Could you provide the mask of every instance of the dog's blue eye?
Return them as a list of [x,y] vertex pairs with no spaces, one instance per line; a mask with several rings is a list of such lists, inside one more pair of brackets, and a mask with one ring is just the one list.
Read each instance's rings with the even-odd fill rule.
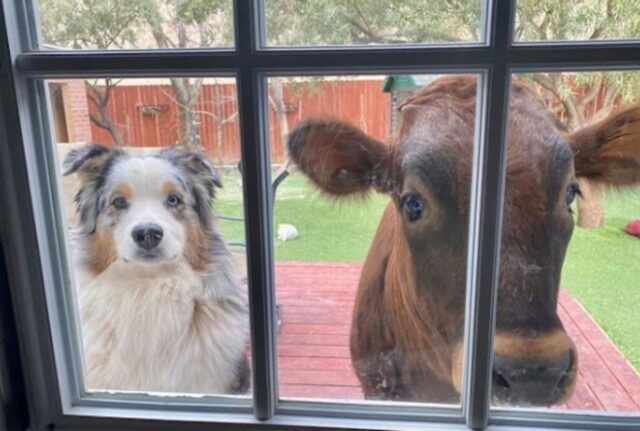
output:
[[112,206],[116,208],[117,209],[123,209],[127,208],[128,204],[126,199],[121,196],[117,196],[119,197],[115,197],[112,201]]
[[181,204],[181,199],[177,196],[173,194],[171,195],[169,195],[166,200],[167,205],[171,207],[175,207]]

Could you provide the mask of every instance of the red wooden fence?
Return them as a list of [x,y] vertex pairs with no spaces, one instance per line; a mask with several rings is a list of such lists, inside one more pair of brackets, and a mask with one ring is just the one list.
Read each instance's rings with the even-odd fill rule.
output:
[[[287,108],[287,119],[289,127],[294,127],[300,120],[311,117],[331,117],[349,121],[381,140],[389,134],[390,122],[390,95],[382,92],[382,81],[377,80],[344,80],[309,82],[291,82],[284,85],[284,97]],[[126,145],[151,147],[171,145],[177,142],[178,128],[178,106],[172,87],[168,85],[121,85],[112,88],[108,111],[113,121],[119,128]],[[236,89],[234,84],[204,84],[196,108],[200,125],[200,143],[215,160],[227,163],[240,160],[240,152]],[[270,106],[270,141],[273,161],[283,161],[283,152],[276,112]],[[113,143],[108,132],[91,123],[92,141],[107,144]]]

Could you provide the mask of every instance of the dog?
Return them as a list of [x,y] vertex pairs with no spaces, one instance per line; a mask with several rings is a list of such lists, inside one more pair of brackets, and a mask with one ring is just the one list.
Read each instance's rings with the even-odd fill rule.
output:
[[75,198],[78,221],[73,229],[71,242],[84,355],[85,387],[89,390],[107,390],[212,394],[246,392],[250,386],[249,365],[245,352],[248,330],[248,313],[246,295],[235,272],[233,259],[220,234],[212,207],[216,191],[222,185],[217,171],[203,154],[170,147],[144,157],[96,144],[91,144],[71,151],[64,160],[62,175],[78,174],[80,186]]

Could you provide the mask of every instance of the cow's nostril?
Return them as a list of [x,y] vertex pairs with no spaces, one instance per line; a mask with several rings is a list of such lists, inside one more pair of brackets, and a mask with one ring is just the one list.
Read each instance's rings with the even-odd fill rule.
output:
[[132,232],[132,237],[135,243],[146,250],[150,250],[156,247],[161,242],[163,235],[163,231],[161,227],[156,224],[151,223],[147,224],[139,225],[134,228]]
[[539,405],[546,405],[553,404],[564,394],[571,383],[574,356],[571,350],[563,353],[560,357],[534,360],[498,355],[494,356],[494,365],[492,378],[493,388],[493,394],[499,399],[517,403],[521,402]]

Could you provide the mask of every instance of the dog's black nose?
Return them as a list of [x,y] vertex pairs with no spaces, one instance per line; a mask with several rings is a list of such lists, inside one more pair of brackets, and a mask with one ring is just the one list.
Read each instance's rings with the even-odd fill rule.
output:
[[163,231],[161,227],[156,224],[151,223],[136,226],[132,232],[132,237],[135,243],[146,250],[150,250],[154,248],[161,242],[163,235]]

